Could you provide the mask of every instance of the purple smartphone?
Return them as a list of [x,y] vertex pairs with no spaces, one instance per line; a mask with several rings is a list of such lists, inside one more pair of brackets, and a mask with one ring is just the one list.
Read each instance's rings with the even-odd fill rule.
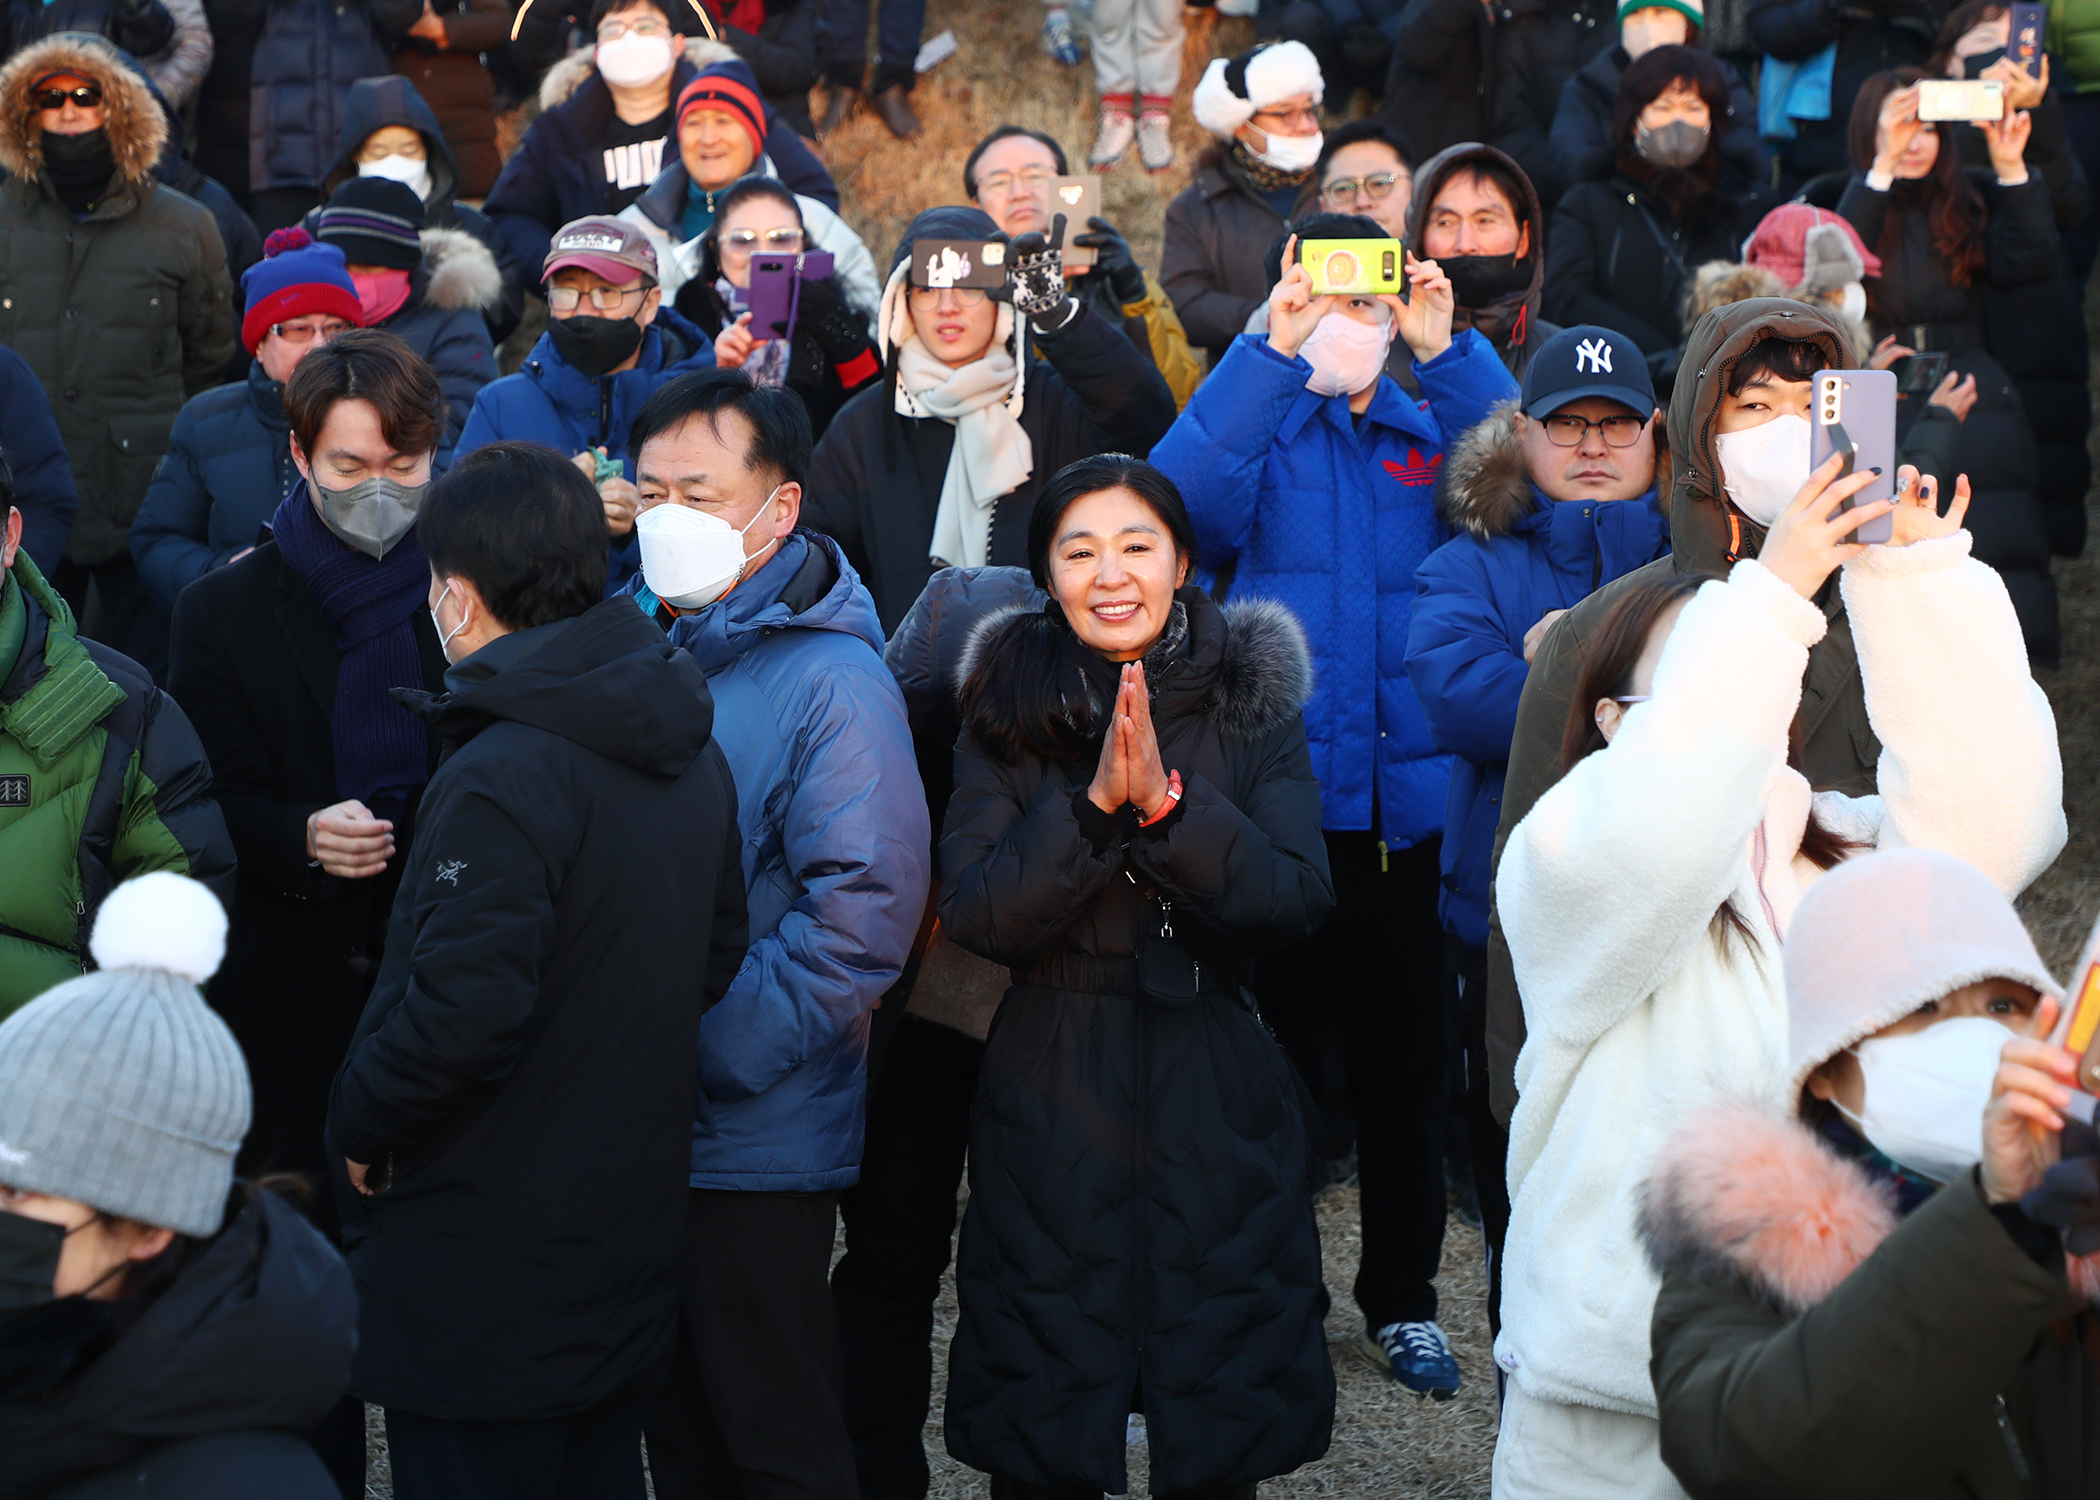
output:
[[819,250],[793,255],[759,253],[753,257],[750,284],[745,298],[752,315],[749,330],[756,339],[792,337],[798,280],[828,280],[834,273],[833,253]]
[[[1870,469],[1877,477],[1845,502],[1845,510],[1892,497],[1895,475],[1897,380],[1892,371],[1824,370],[1815,377],[1811,418],[1811,471],[1839,452],[1849,459],[1839,477]],[[1885,544],[1892,537],[1893,515],[1886,515],[1857,527],[1851,538],[1860,542]]]

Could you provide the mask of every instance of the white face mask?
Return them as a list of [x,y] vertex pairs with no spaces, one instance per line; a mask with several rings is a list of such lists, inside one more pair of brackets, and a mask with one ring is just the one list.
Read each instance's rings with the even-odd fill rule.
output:
[[1308,136],[1287,136],[1265,132],[1266,149],[1254,154],[1263,164],[1282,172],[1294,173],[1308,170],[1315,165],[1323,148],[1323,134],[1317,131]]
[[658,81],[672,71],[674,58],[670,43],[667,39],[628,32],[615,40],[597,45],[595,57],[597,69],[608,83],[624,87],[641,87]]
[[644,581],[660,601],[679,609],[701,609],[719,600],[740,580],[748,564],[743,541],[745,533],[770,513],[770,504],[778,492],[778,486],[741,530],[712,514],[675,503],[662,503],[642,512],[636,522]]
[[1864,321],[1867,313],[1867,298],[1862,282],[1847,282],[1841,292],[1840,312],[1843,317],[1852,321]]
[[1811,426],[1805,417],[1784,414],[1751,429],[1720,435],[1715,441],[1726,495],[1746,516],[1768,529],[1808,481]]
[[428,162],[396,155],[389,155],[374,161],[359,162],[359,176],[382,178],[402,183],[417,193],[418,197],[427,200],[431,191],[432,183]]
[[452,591],[453,585],[448,581],[441,592],[437,602],[429,611],[433,625],[439,631],[441,651],[449,665],[453,661],[448,643],[465,628],[467,623],[466,609],[462,607],[459,623],[454,626],[451,631],[445,631],[438,616],[438,610]]
[[1951,1181],[1981,1161],[1983,1119],[2004,1046],[2013,1034],[1996,1020],[1974,1016],[1948,1018],[1909,1035],[1866,1039],[1854,1049],[1864,1080],[1862,1113],[1851,1120],[1872,1145],[1900,1165],[1942,1184]]
[[1366,324],[1341,312],[1329,312],[1300,346],[1298,353],[1314,367],[1306,387],[1321,396],[1353,395],[1373,385],[1383,370],[1394,325],[1390,318],[1382,325]]

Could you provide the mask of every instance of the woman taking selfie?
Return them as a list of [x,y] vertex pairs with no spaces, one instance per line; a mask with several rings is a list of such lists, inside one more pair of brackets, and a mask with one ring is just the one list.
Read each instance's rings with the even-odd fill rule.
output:
[[[2010,897],[2046,867],[2064,841],[2060,762],[2050,707],[2027,673],[2012,607],[1996,573],[1969,557],[1966,478],[1942,518],[1931,483],[1899,469],[1901,499],[1839,509],[1872,475],[1839,478],[1836,459],[1808,474],[1806,409],[1822,353],[1811,343],[1766,339],[1733,362],[1710,415],[1719,468],[1731,504],[1768,529],[1757,556],[1736,562],[1726,580],[1660,576],[1632,586],[1588,638],[1563,733],[1563,775],[1510,833],[1495,888],[1528,1023],[1508,1158],[1512,1203],[1497,1361],[1511,1375],[1494,1467],[1497,1497],[1681,1494],[1660,1459],[1647,1333],[1658,1285],[1635,1244],[1635,1204],[1659,1148],[1698,1110],[1722,1095],[1768,1093],[1785,1075],[1786,1004],[1777,957],[1801,893],[1844,857],[1878,846],[1932,846],[1965,857]],[[1831,705],[1802,691],[1811,651],[1833,626],[1815,599],[1841,567],[1839,590],[1879,757],[1875,796],[1815,793],[1789,757]],[[1854,527],[1893,514],[1892,541],[1871,547],[1849,540]]]
[[2033,435],[2006,371],[1987,345],[1984,293],[2055,283],[2062,266],[2048,188],[2024,159],[2033,121],[2025,110],[1981,126],[1992,164],[1983,170],[1961,167],[1952,123],[1922,123],[1918,117],[1920,70],[1907,69],[1876,74],[1863,85],[1852,113],[1849,140],[1855,169],[1836,206],[1880,259],[1880,275],[1866,278],[1871,331],[1916,351],[1945,352],[1949,370],[1974,378],[1979,398],[1962,425],[1955,466],[1978,482],[1969,520],[1977,557],[2004,575],[2033,660],[2052,665],[2060,654],[2056,594],[2048,571],[2049,537],[2034,490],[2037,475]]
[[[2059,1012],[2058,991],[2008,900],[1982,873],[1943,853],[1906,849],[1858,858],[1814,886],[1790,926],[1784,960],[1789,1017],[1786,1116],[1744,1103],[1716,1108],[1670,1141],[1645,1192],[1642,1238],[1662,1281],[1652,1333],[1664,1460],[1695,1494],[1794,1500],[1826,1496],[2092,1496],[2100,1487],[2100,1246],[2100,1202],[2071,1190],[2079,1164],[2051,1171],[2066,1152],[2092,1156],[2092,1132],[2064,1121],[2077,1059],[2047,1041]],[[2058,1233],[2071,1218],[2093,1221],[2087,1232]]]
[[974,637],[960,699],[964,727],[942,849],[942,929],[960,947],[1014,969],[984,1054],[970,1143],[970,1196],[957,1264],[961,1317],[950,1355],[946,1441],[958,1460],[990,1473],[1001,1500],[1067,1500],[1126,1490],[1126,1417],[1144,1414],[1154,1495],[1233,1500],[1326,1451],[1335,1402],[1316,1229],[1304,1187],[1308,1147],[1287,1065],[1243,988],[1253,959],[1305,937],[1333,905],[1301,706],[1311,689],[1311,658],[1296,620],[1272,602],[1219,607],[1186,581],[1196,540],[1176,486],[1149,464],[1114,453],[1072,463],[1047,483],[1030,516],[1028,561],[1048,604],[989,617]]

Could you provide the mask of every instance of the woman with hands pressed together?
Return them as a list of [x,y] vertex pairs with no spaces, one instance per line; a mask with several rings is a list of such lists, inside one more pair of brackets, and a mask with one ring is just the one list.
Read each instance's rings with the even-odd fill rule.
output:
[[[1659,1283],[1635,1244],[1636,1210],[1658,1154],[1695,1115],[1726,1095],[1770,1096],[1786,1075],[1788,1003],[1778,964],[1798,904],[1825,871],[1870,848],[1932,848],[1969,861],[2008,899],[2048,866],[2066,837],[2054,717],[2026,668],[2011,603],[1996,573],[1970,557],[1967,478],[1941,516],[1934,485],[1903,465],[1896,499],[1842,508],[1873,476],[1840,477],[1838,458],[1806,472],[1814,346],[1766,339],[1737,360],[1713,417],[1720,472],[1733,505],[1769,529],[1756,558],[1737,561],[1726,580],[1668,576],[1633,587],[1589,637],[1566,717],[1562,777],[1510,832],[1495,889],[1529,1030],[1517,1063],[1509,1165],[1512,1205],[1497,1360],[1511,1376],[1495,1470],[1496,1496],[1681,1495],[1660,1448],[1647,1335]],[[1875,795],[1816,792],[1790,761],[1829,704],[1802,691],[1810,650],[1831,626],[1815,599],[1838,570],[1870,723],[1881,745]],[[1892,515],[1892,540],[1872,547],[1853,540],[1855,527]]]
[[949,940],[1014,971],[988,1038],[970,1139],[970,1195],[957,1263],[961,1316],[950,1357],[946,1433],[952,1455],[993,1475],[994,1495],[1066,1499],[1126,1489],[1126,1417],[1145,1414],[1154,1494],[1237,1500],[1326,1450],[1334,1409],[1317,1236],[1304,1185],[1307,1140],[1286,1061],[1261,1023],[1247,989],[1252,959],[1304,938],[1333,903],[1300,707],[1311,686],[1311,657],[1294,617],[1274,603],[1217,604],[1188,582],[1195,539],[1176,487],[1151,465],[1114,453],[1072,463],[1047,484],[1030,517],[1029,565],[1049,602],[987,617],[966,653],[955,786],[943,839],[941,920]]

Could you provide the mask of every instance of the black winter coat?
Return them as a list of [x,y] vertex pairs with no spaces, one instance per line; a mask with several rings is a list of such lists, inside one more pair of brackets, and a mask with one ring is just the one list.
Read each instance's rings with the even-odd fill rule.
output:
[[[876,601],[885,633],[895,629],[934,571],[928,551],[954,435],[953,425],[938,419],[897,416],[892,383],[886,380],[855,395],[838,413],[815,452],[803,498],[803,524],[834,537]],[[1032,335],[1044,358],[1028,360],[1020,424],[1034,447],[1031,477],[997,501],[992,521],[989,562],[1025,566],[1028,522],[1036,496],[1049,477],[1071,461],[1109,450],[1144,456],[1176,419],[1174,399],[1148,354],[1082,304],[1070,323],[1054,333]]]
[[1963,169],[1982,195],[1987,216],[1983,285],[1955,286],[1931,245],[1925,183],[1897,183],[1888,194],[1872,192],[1859,175],[1851,178],[1836,206],[1882,260],[1882,275],[1868,281],[1874,335],[1894,334],[1909,347],[1949,353],[1949,370],[1976,376],[1979,399],[1962,426],[1954,467],[1969,476],[1974,491],[1966,522],[1977,558],[2001,572],[2019,616],[2031,659],[2053,666],[2061,653],[2057,598],[2049,570],[2049,533],[2036,492],[2038,477],[2034,439],[2017,392],[1996,353],[1984,322],[1985,288],[2007,292],[2058,285],[2063,272],[2048,188],[2038,173],[2018,187],[2000,187],[1992,172]]
[[[174,611],[170,690],[185,706],[212,762],[214,786],[239,862],[226,957],[208,996],[240,1041],[254,1088],[254,1119],[240,1159],[243,1171],[293,1170],[322,1175],[330,1165],[322,1141],[329,1089],[372,986],[400,871],[414,846],[416,805],[395,821],[396,856],[387,872],[349,881],[308,865],[306,819],[341,800],[334,763],[333,716],[342,654],[334,631],[304,581],[270,541],[236,563],[214,570],[183,591]],[[441,689],[446,667],[427,613],[419,608],[411,617],[421,655],[423,685]]]
[[808,95],[816,81],[829,44],[817,0],[769,0],[764,9],[764,18],[755,34],[725,21],[722,0],[707,0],[707,6],[721,38],[749,65],[769,106],[799,135],[813,140],[816,134],[809,112]]
[[1516,159],[1529,175],[1541,199],[1550,211],[1569,183],[1557,172],[1549,138],[1566,83],[1601,51],[1617,44],[1618,30],[1613,5],[1595,0],[1493,0],[1495,49],[1491,83],[1490,141]]
[[677,1340],[700,1017],[733,981],[746,947],[745,897],[732,775],[712,736],[713,706],[702,670],[624,596],[566,620],[501,637],[451,669],[445,695],[404,694],[447,743],[449,753],[423,795],[416,843],[407,855],[378,980],[334,1089],[330,1115],[331,1153],[370,1164],[385,1190],[362,1198],[336,1170],[346,1246],[360,1297],[359,1347],[350,1388],[363,1399],[440,1419],[486,1421],[552,1419],[588,1409],[653,1379]]
[[[1556,178],[1565,186],[1610,173],[1615,153],[1610,140],[1620,82],[1630,60],[1622,45],[1614,44],[1601,51],[1565,83],[1550,130],[1549,145]],[[1722,156],[1742,177],[1757,183],[1769,182],[1769,155],[1759,136],[1755,100],[1727,62],[1720,63],[1730,80],[1729,112],[1719,129]]]
[[177,31],[173,17],[158,0],[10,0],[7,15],[10,30],[8,52],[17,51],[35,41],[62,31],[98,34],[134,58],[153,57],[168,50]]
[[[1213,367],[1231,342],[1245,330],[1248,318],[1267,299],[1272,283],[1264,261],[1270,246],[1284,236],[1287,221],[1245,178],[1224,148],[1212,147],[1201,157],[1189,186],[1168,204],[1159,279],[1175,307],[1191,346],[1207,349]],[[1317,190],[1310,180],[1294,201],[1292,217],[1310,209]]]
[[[338,1491],[301,1436],[319,1423],[343,1390],[354,1341],[356,1310],[349,1274],[334,1249],[284,1199],[237,1185],[225,1228],[195,1249],[174,1280],[114,1342],[39,1395],[17,1390],[0,1394],[0,1498],[13,1500],[333,1500]],[[11,1320],[0,1333],[0,1360],[12,1366],[33,1339],[59,1361],[80,1338],[78,1298]]]
[[[243,185],[253,193],[274,190],[314,190],[333,159],[342,130],[348,90],[357,79],[387,74],[389,67],[367,0],[271,0],[252,55],[247,120],[248,168]],[[233,179],[206,165],[206,169],[233,186]]]
[[[1312,933],[1334,904],[1301,708],[1311,689],[1310,653],[1296,621],[1278,605],[1255,601],[1221,610],[1196,588],[1178,593],[1186,634],[1147,658],[1161,755],[1187,788],[1175,812],[1146,830],[1101,812],[1087,796],[1101,742],[1080,738],[1062,763],[1025,753],[1005,764],[964,732],[942,846],[944,932],[959,946],[1015,971],[990,1031],[969,1141],[971,1193],[956,1266],[961,1313],[949,1363],[946,1445],[963,1463],[1030,1483],[1123,1492],[1126,1414],[1145,1413],[1154,1493],[1259,1481],[1319,1457],[1329,1444],[1335,1387],[1321,1324],[1326,1308],[1316,1228],[1303,1185],[1309,1147],[1288,1065],[1242,988],[1253,959]],[[1078,644],[1055,605],[988,618],[975,639],[972,670],[998,682],[1058,662],[1042,693],[1099,719],[1113,695],[1117,668]]]
[[1750,0],[1748,31],[1757,50],[1790,63],[1806,60],[1833,42],[1837,43],[1829,119],[1796,121],[1796,138],[1775,144],[1781,170],[1780,190],[1790,193],[1818,174],[1850,168],[1847,134],[1853,102],[1867,77],[1884,70],[1926,64],[1938,28],[1953,6],[1940,0]]
[[1488,141],[1491,121],[1488,65],[1494,54],[1495,36],[1493,19],[1481,0],[1410,0],[1399,19],[1385,93],[1378,116],[1424,159],[1460,143]]

